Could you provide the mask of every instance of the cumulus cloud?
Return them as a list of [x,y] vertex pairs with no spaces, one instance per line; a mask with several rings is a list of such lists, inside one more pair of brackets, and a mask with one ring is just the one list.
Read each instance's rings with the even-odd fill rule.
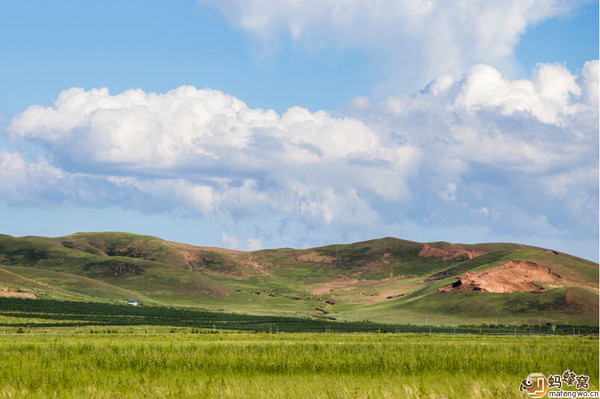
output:
[[377,224],[379,220],[370,203],[373,198],[402,202],[409,198],[408,180],[418,166],[419,151],[411,146],[382,143],[378,135],[358,119],[333,116],[325,111],[313,112],[296,106],[281,115],[271,110],[252,109],[238,99],[218,91],[184,86],[163,94],[131,90],[112,96],[107,89],[84,90],[77,88],[64,91],[48,106],[33,106],[13,118],[7,130],[11,138],[32,140],[45,146],[60,168],[67,173],[104,174],[112,186],[122,190],[148,193],[153,197],[160,197],[205,216],[231,215],[240,217],[258,212],[279,212],[296,214],[309,220],[335,224],[351,215],[346,224],[354,225]]
[[409,185],[415,208],[408,213],[422,223],[439,226],[490,226],[496,232],[537,235],[559,237],[559,233],[587,238],[597,236],[598,210],[598,137],[597,76],[598,60],[586,63],[580,75],[575,77],[564,66],[555,64],[540,64],[529,79],[511,80],[489,65],[477,65],[470,69],[462,81],[446,75],[434,80],[423,90],[409,96],[391,96],[381,102],[373,103],[364,98],[358,98],[346,107],[347,114],[362,120],[375,131],[387,132],[389,138],[420,149],[422,160],[420,166],[420,183]]
[[458,77],[475,63],[485,63],[510,65],[514,49],[519,41],[519,37],[529,27],[554,16],[567,14],[581,2],[558,0],[526,0],[438,2],[427,0],[309,0],[300,2],[293,0],[223,0],[215,3],[209,0],[198,0],[199,4],[216,7],[222,11],[232,24],[252,33],[267,46],[276,46],[277,38],[286,36],[310,48],[321,48],[327,46],[347,48],[358,48],[385,59],[392,75],[410,89],[418,89],[420,85],[445,73]]
[[238,99],[215,90],[183,86],[164,94],[146,93],[140,90],[129,90],[113,96],[105,88],[87,91],[77,88],[64,91],[47,107],[33,106],[11,120],[8,132],[14,137],[39,140],[64,159],[76,164],[118,165],[120,169],[140,171],[166,170],[181,171],[193,165],[195,170],[215,168],[245,170],[250,163],[254,169],[278,161],[303,166],[354,157],[367,160],[383,160],[392,164],[405,162],[402,156],[410,156],[405,149],[389,149],[380,145],[378,137],[359,120],[347,118],[336,118],[323,111],[312,113],[301,107],[293,107],[280,116],[271,110],[251,109]]
[[[527,112],[542,122],[550,124],[562,125],[569,116],[582,111],[581,107],[593,109],[592,99],[587,99],[587,104],[575,100],[582,94],[582,87],[576,83],[576,78],[564,65],[552,64],[540,64],[534,72],[531,80],[525,80],[509,81],[503,78],[498,70],[488,65],[477,65],[470,70],[463,87],[461,94],[457,100],[462,106],[472,110],[476,110],[486,107],[499,107],[504,114],[512,114],[516,112]],[[587,89],[588,84],[586,75],[586,80],[583,86]],[[588,70],[591,64],[587,63],[584,70]]]
[[[44,206],[63,203],[96,206],[118,205],[147,212],[179,210],[194,215],[245,224],[254,237],[282,236],[286,242],[312,245],[382,235],[399,235],[398,226],[423,225],[436,230],[460,225],[468,231],[492,230],[503,236],[544,237],[559,241],[560,235],[597,237],[598,205],[598,61],[589,61],[577,77],[558,64],[540,64],[529,79],[511,80],[489,65],[475,65],[461,81],[443,74],[412,95],[392,96],[374,104],[364,96],[349,103],[340,116],[293,107],[283,113],[248,107],[243,101],[219,91],[183,86],[163,94],[132,90],[112,95],[107,89],[86,90],[75,88],[63,92],[48,106],[33,106],[12,118],[5,131],[23,146],[32,141],[45,148],[47,156],[28,161],[18,152],[0,151],[0,176],[3,182],[2,200]],[[234,248],[257,248],[266,242],[239,238],[226,229],[221,241]]]

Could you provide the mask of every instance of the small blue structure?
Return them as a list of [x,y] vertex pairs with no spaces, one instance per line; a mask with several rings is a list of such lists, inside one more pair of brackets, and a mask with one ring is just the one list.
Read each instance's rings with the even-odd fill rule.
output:
[[128,301],[128,305],[137,306],[138,306],[138,302],[136,301]]

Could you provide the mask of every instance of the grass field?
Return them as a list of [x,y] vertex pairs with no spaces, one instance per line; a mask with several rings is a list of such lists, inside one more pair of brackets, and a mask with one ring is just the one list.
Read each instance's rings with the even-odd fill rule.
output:
[[[452,258],[418,256],[425,245],[391,238],[304,250],[281,249],[243,253],[171,243],[156,238],[122,233],[89,233],[56,238],[0,236],[0,398],[280,398],[527,398],[517,388],[530,373],[561,374],[566,370],[590,376],[590,389],[598,390],[598,264],[551,251],[514,244],[480,244],[475,248],[485,253],[472,258],[465,253]],[[535,262],[561,275],[561,281],[542,292],[443,292],[438,289],[456,282],[461,273],[499,267],[513,260]],[[449,243],[428,243],[429,250],[450,251],[458,248]],[[138,300],[142,306],[127,306],[126,300]]]
[[246,397],[259,398],[287,397],[300,398],[481,398],[522,398],[527,396],[517,390],[521,381],[530,373],[558,374],[568,369],[576,373],[590,376],[590,389],[598,390],[598,337],[548,336],[510,336],[378,334],[249,333],[186,329],[131,327],[85,327],[76,332],[54,328],[34,333],[0,335],[0,397],[56,398],[186,398]]

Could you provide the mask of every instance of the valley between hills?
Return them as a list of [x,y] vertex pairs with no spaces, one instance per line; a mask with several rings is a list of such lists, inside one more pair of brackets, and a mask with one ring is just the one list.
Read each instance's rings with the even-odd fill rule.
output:
[[14,297],[121,303],[136,301],[142,305],[171,305],[258,315],[284,315],[336,320],[425,325],[506,324],[562,324],[598,325],[599,264],[549,249],[509,243],[453,244],[444,242],[420,243],[391,238],[306,249],[283,248],[246,252],[169,242],[156,237],[117,232],[97,233],[79,233],[57,238],[0,236],[0,297]]

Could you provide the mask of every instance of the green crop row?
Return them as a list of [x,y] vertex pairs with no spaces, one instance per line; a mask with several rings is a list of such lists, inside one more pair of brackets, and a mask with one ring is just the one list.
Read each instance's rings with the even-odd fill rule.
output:
[[158,306],[135,306],[97,302],[82,302],[41,299],[0,298],[0,325],[11,328],[41,328],[57,326],[136,326],[144,325],[201,328],[214,328],[230,330],[255,331],[308,332],[371,332],[394,333],[410,332],[468,334],[554,334],[577,335],[598,335],[598,327],[594,326],[553,325],[549,323],[535,326],[522,325],[518,326],[494,325],[472,326],[468,325],[453,327],[400,324],[385,324],[361,321],[355,322],[337,322],[315,317],[262,316],[234,313],[209,311],[197,308],[189,308]]

